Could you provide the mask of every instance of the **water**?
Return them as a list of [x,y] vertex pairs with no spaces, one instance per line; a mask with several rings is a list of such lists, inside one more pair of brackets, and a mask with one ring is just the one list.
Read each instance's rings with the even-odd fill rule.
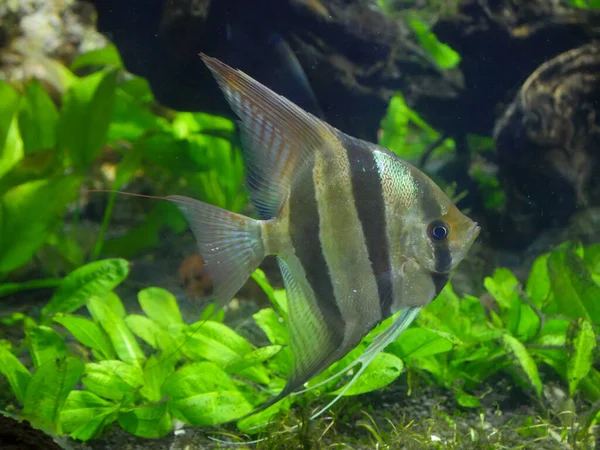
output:
[[[25,418],[64,448],[219,448],[212,438],[239,441],[266,438],[257,448],[589,448],[598,445],[600,282],[598,141],[599,49],[594,23],[599,13],[595,1],[493,1],[289,0],[244,2],[240,0],[16,1],[0,5],[0,406],[0,445],[34,432],[17,428],[12,418]],[[420,313],[414,324],[377,357],[345,397],[320,417],[307,423],[351,377],[352,373],[279,403],[263,414],[235,422],[281,390],[291,369],[286,295],[276,259],[268,257],[223,312],[216,313],[207,298],[215,289],[186,221],[175,205],[159,200],[91,191],[117,190],[149,196],[184,195],[242,214],[256,217],[249,200],[236,118],[198,54],[203,52],[239,69],[346,134],[385,146],[429,175],[467,216],[481,224],[481,234],[440,295]],[[391,322],[391,318],[370,332],[359,346],[307,384],[310,388],[344,368]],[[40,441],[35,448],[50,448],[51,443]]]

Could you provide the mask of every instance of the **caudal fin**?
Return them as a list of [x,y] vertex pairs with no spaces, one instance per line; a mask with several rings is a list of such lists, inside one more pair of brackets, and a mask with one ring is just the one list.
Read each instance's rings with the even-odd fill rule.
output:
[[248,279],[265,257],[260,221],[255,220],[187,197],[173,195],[164,198],[177,205],[185,216],[195,236],[199,249],[200,254],[204,260],[206,272],[210,279],[212,288],[208,297],[221,308],[227,304]]

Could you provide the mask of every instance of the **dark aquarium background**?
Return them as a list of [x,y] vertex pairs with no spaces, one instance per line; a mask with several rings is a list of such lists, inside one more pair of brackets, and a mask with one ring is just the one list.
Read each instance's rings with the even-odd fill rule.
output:
[[[0,0],[0,449],[222,448],[215,439],[239,442],[265,438],[245,449],[595,448],[599,447],[600,393],[600,1],[587,0]],[[237,121],[199,54],[203,52],[239,69],[345,133],[386,147],[428,174],[469,217],[481,224],[481,234],[445,289],[405,333],[378,356],[342,400],[317,420],[307,421],[351,378],[349,374],[236,422],[283,388],[291,367],[285,291],[275,259],[268,257],[225,310],[217,312],[208,300],[212,285],[185,219],[174,205],[155,198],[121,195],[117,191],[150,196],[185,195],[239,213],[256,217],[248,199]],[[392,320],[383,321],[358,347],[308,384],[314,386],[352,362]]]

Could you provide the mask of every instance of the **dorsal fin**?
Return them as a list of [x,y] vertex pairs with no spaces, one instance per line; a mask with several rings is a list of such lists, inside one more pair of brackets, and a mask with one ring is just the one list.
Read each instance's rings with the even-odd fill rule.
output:
[[335,138],[327,124],[303,110],[290,101],[262,85],[241,71],[235,70],[216,59],[200,54],[203,60],[212,72],[233,111],[241,118],[240,124],[244,158],[247,171],[247,180],[252,201],[261,219],[275,218],[288,194],[292,177],[311,157],[316,150],[323,151],[333,146],[326,144],[336,142]]

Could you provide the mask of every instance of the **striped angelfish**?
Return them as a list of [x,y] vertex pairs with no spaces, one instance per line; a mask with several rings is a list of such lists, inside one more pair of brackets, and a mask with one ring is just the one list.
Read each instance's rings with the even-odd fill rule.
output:
[[287,293],[291,352],[293,356],[293,370],[283,391],[262,407],[268,406],[302,387],[306,382],[352,350],[373,327],[398,311],[403,310],[394,323],[374,340],[363,356],[352,364],[362,364],[352,383],[375,356],[407,327],[422,307],[432,301],[446,284],[452,271],[465,256],[479,232],[477,224],[461,213],[437,185],[423,173],[384,148],[349,136],[311,115],[246,75],[213,58],[202,55],[235,113],[239,116],[249,191],[260,220],[256,220],[181,196],[166,197],[181,209],[193,230],[213,284],[212,299],[222,306],[229,302],[267,255],[277,255]]

